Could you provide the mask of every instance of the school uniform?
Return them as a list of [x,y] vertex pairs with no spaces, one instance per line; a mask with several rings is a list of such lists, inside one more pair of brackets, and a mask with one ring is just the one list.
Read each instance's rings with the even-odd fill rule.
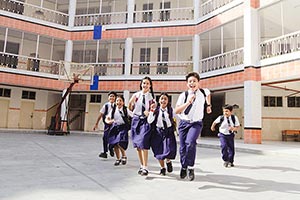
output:
[[[150,104],[155,101],[154,100],[150,92],[144,93],[141,91],[134,93],[135,98],[136,98],[134,106],[132,122],[131,129],[131,134],[133,145],[134,148],[145,149],[150,149],[151,130],[151,126],[150,125],[147,121],[147,117],[142,113],[143,109],[148,110],[149,112]],[[144,104],[144,108],[143,107]]]
[[[128,133],[129,129],[123,118],[126,118],[123,108],[120,109],[116,108],[114,113],[113,116],[114,122],[110,127],[108,133],[109,131],[108,139],[108,143],[113,147],[116,145],[118,145],[122,147],[125,151],[128,147]],[[128,116],[132,116],[132,112],[128,109],[126,107],[127,111]],[[107,115],[112,118],[112,114],[113,110]]]
[[[238,120],[237,116],[234,116],[235,120],[235,122],[233,122],[231,117],[230,115],[227,119],[224,115],[223,118],[223,120],[219,127],[219,133],[218,135],[220,140],[222,157],[223,161],[226,162],[233,163],[234,161],[235,150],[234,143],[234,139],[235,133],[229,130],[230,127],[240,126],[239,120]],[[220,116],[213,122],[217,124],[221,122],[221,117],[223,116]]]
[[[163,109],[159,107],[153,112],[150,112],[147,120],[149,124],[153,124],[152,125],[151,148],[156,159],[161,160],[163,160],[167,158],[170,159],[175,159],[177,150],[177,144],[176,139],[174,133],[174,128],[172,122],[171,122],[168,108],[173,114],[173,110],[171,107]],[[164,124],[163,120],[164,122],[165,120],[165,126]]]
[[103,149],[104,153],[106,153],[109,151],[107,150],[112,148],[110,147],[109,147],[108,140],[109,129],[110,125],[106,124],[105,121],[106,116],[104,116],[106,112],[106,115],[111,112],[114,106],[117,106],[113,103],[108,102],[104,104],[100,110],[100,114],[101,113],[103,114],[102,119],[103,117],[104,127],[103,140]]
[[[196,97],[189,110],[187,113],[188,107],[177,116],[181,119],[180,120],[178,128],[180,144],[180,150],[179,148],[180,156],[180,160],[182,168],[193,167],[195,163],[196,153],[196,142],[202,130],[203,124],[202,120],[204,116],[204,111],[205,97],[203,93],[198,89],[195,93]],[[179,97],[176,105],[179,106],[185,103],[186,99],[185,92],[182,92]],[[211,92],[207,89],[203,89],[207,97]],[[189,95],[191,92],[189,90]]]

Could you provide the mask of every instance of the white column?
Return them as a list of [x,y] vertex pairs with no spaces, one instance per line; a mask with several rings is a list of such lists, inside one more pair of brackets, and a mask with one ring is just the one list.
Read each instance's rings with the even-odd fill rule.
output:
[[244,82],[244,127],[249,129],[250,128],[261,128],[262,126],[261,118],[262,114],[262,110],[261,107],[262,103],[261,92],[261,83],[256,81],[252,81],[250,80]]
[[199,18],[200,14],[200,0],[193,0],[194,8],[194,19],[196,22]]
[[133,42],[132,38],[127,38],[125,41],[125,76],[131,75],[130,74],[131,65],[132,59],[132,54]]
[[259,44],[259,20],[258,11],[250,6],[250,1],[246,1],[248,5],[245,6],[244,15],[244,66],[249,67],[247,66],[251,66],[255,67],[259,65],[259,51],[260,53]]
[[133,24],[133,18],[134,10],[135,0],[127,0],[127,10],[128,14],[127,21],[128,25]]
[[193,71],[200,73],[200,68],[199,64],[200,56],[200,36],[197,34],[195,34],[193,38]]
[[76,12],[76,4],[77,0],[69,0],[69,13],[68,11],[69,17],[68,26],[70,27],[74,27],[75,16]]
[[124,90],[123,93],[123,95],[125,102],[124,102],[127,107],[130,99],[130,91],[128,90]]
[[65,60],[64,64],[66,72],[69,77],[71,77],[70,74],[70,64],[72,60],[73,43],[73,41],[72,40],[68,40],[66,41],[65,50],[65,55],[64,62]]

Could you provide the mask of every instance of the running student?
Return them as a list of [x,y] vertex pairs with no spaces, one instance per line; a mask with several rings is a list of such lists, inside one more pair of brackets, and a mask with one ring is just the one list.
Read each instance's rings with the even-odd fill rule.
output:
[[[147,120],[152,126],[151,148],[154,154],[155,158],[159,161],[161,169],[160,170],[160,175],[166,175],[166,171],[171,172],[174,170],[172,164],[171,159],[175,159],[176,155],[177,147],[174,131],[175,127],[173,115],[173,110],[169,102],[169,95],[166,93],[161,93],[159,100],[159,105],[155,109],[155,104],[152,104],[150,112]],[[167,170],[166,170],[164,161],[166,160]]]
[[175,111],[178,115],[180,119],[178,130],[179,134],[180,148],[180,159],[181,165],[180,178],[183,179],[187,177],[191,181],[195,179],[194,167],[196,155],[196,142],[202,130],[203,124],[202,120],[204,115],[205,103],[206,101],[207,105],[206,112],[211,114],[211,106],[210,91],[207,89],[200,89],[200,78],[199,74],[195,72],[190,72],[186,77],[186,79],[188,90],[180,94],[176,106]]
[[219,133],[218,135],[220,140],[221,148],[222,158],[224,162],[224,167],[234,167],[234,157],[235,153],[234,140],[235,134],[240,126],[240,124],[237,116],[233,115],[232,110],[233,112],[233,106],[228,104],[227,104],[223,106],[223,115],[220,116],[212,123],[211,128],[212,131],[215,131],[215,126],[220,123],[219,129]]
[[146,77],[141,80],[140,85],[140,91],[133,94],[129,102],[129,109],[133,111],[133,114],[131,132],[133,147],[137,149],[138,156],[140,163],[140,167],[138,171],[138,174],[146,176],[148,173],[148,150],[150,149],[151,127],[147,121],[147,117],[150,109],[150,105],[155,103],[153,89],[152,80],[148,77]]
[[108,97],[108,102],[104,104],[102,108],[100,109],[100,113],[97,119],[96,123],[93,128],[94,132],[98,127],[99,121],[100,121],[102,117],[104,125],[104,131],[102,139],[103,141],[103,153],[102,151],[99,155],[99,157],[103,158],[107,158],[107,154],[108,150],[110,151],[110,155],[113,157],[114,156],[114,152],[112,147],[109,146],[108,141],[108,136],[109,126],[105,121],[106,116],[115,106],[115,102],[117,94],[116,93],[112,91],[113,92],[109,92]]
[[110,125],[111,125],[109,129],[108,143],[112,146],[115,152],[116,158],[114,165],[117,166],[121,164],[124,165],[127,163],[126,149],[128,148],[128,133],[130,126],[130,122],[129,117],[132,117],[132,113],[124,104],[124,97],[122,96],[117,96],[116,101],[116,107],[115,107],[110,111],[106,117],[105,122]]

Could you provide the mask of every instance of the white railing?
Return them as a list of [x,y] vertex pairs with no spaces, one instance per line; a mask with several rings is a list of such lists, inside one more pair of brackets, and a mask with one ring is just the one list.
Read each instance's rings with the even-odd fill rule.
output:
[[260,44],[261,54],[261,59],[264,59],[274,57],[280,55],[286,54],[298,51],[300,50],[300,31],[298,32],[296,32],[269,40],[265,41]]
[[154,75],[184,75],[188,73],[189,72],[193,71],[193,65],[192,61],[173,61],[168,62],[133,62],[132,64],[131,71],[131,75],[139,75],[143,74]]
[[214,56],[204,59],[200,60],[200,64],[201,70],[202,73],[212,71],[226,68],[243,64],[244,58],[243,52],[243,48],[239,49],[238,49],[228,52]]
[[120,76],[125,74],[125,65],[122,61],[121,63],[98,63],[92,64],[94,67],[95,74],[101,76]]
[[50,74],[59,75],[60,67],[60,62],[37,58],[19,55],[7,53],[0,52],[0,67],[3,68],[11,68],[21,70],[32,71],[45,73]]
[[194,16],[193,11],[194,11],[193,7],[189,7],[185,8],[181,8],[163,9],[155,10],[135,11],[134,14],[134,23],[140,23],[157,22],[172,21],[193,20],[194,18]]
[[119,24],[123,24],[127,23],[127,13],[125,12],[116,12],[114,13],[108,13],[94,14],[76,15],[75,18],[74,26],[87,26],[102,25]]
[[225,5],[233,1],[234,0],[210,0],[206,2],[202,4],[201,4],[200,8],[201,12],[201,16],[204,16]]
[[32,17],[38,19],[39,19],[50,22],[67,26],[68,24],[68,18],[69,18],[68,14],[53,10],[30,4],[19,1],[11,0],[1,0],[0,3],[0,9],[6,11],[18,14],[25,16]]

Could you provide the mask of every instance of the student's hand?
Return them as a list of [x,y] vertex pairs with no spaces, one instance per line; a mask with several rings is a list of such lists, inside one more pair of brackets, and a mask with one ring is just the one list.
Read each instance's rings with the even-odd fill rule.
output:
[[196,97],[195,93],[191,93],[193,94],[189,94],[187,100],[187,102],[191,103],[190,104],[194,102],[192,101],[194,101]]
[[207,111],[207,114],[213,113],[212,112],[211,106],[207,106],[206,113]]
[[147,118],[149,114],[149,111],[146,110],[145,112],[144,110],[144,114]]
[[94,131],[98,129],[98,124],[95,124],[93,128],[93,132]]

